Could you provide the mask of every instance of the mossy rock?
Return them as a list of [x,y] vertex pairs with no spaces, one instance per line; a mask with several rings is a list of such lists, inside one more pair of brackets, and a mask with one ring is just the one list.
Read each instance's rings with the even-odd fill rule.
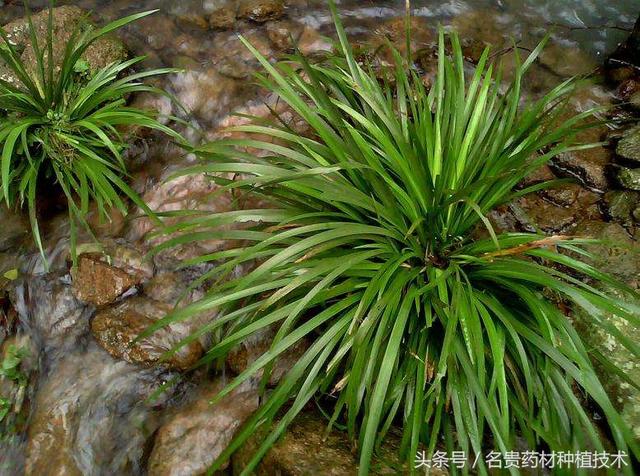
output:
[[[576,326],[587,346],[596,348],[609,359],[611,363],[624,373],[628,379],[634,382],[640,382],[640,359],[632,356],[628,349],[601,327],[593,324],[591,318],[587,316],[585,311],[579,310],[575,315]],[[632,430],[636,439],[640,442],[640,390],[635,388],[622,378],[605,368],[599,363],[594,364],[604,386],[612,401],[624,420]],[[640,329],[623,318],[610,314],[605,314],[604,320],[616,327],[620,332],[634,342],[640,342]],[[606,287],[605,291],[621,300],[628,299],[620,291]]]
[[616,150],[617,155],[623,158],[640,163],[640,126],[636,126],[625,133],[623,137],[618,143]]
[[[61,6],[53,9],[53,57],[55,69],[59,71],[64,55],[65,49],[74,32],[79,29],[83,31],[94,29],[96,25],[90,20],[87,12],[76,6]],[[114,36],[105,36],[98,39],[88,47],[81,59],[90,74],[110,64],[125,59],[128,55],[127,50],[123,42]],[[34,49],[32,45],[28,19],[25,17],[11,22],[3,26],[10,42],[21,54],[21,58],[28,71],[34,71],[37,66],[37,61]],[[48,24],[49,12],[47,8],[31,16],[32,22],[38,44],[41,49],[45,49],[48,36]],[[18,82],[4,64],[0,63],[0,77],[10,82]],[[45,64],[49,60],[45,52]]]

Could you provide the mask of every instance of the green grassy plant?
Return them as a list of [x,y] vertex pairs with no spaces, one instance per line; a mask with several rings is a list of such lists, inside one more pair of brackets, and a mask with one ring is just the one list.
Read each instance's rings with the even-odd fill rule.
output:
[[[458,36],[441,34],[435,83],[427,90],[418,72],[395,52],[396,63],[383,78],[356,60],[333,6],[339,42],[337,53],[313,64],[298,53],[274,65],[245,41],[267,73],[258,78],[308,124],[311,133],[302,136],[282,121],[261,119],[230,129],[250,137],[221,140],[196,149],[203,162],[185,173],[208,173],[221,190],[255,194],[273,205],[267,208],[197,215],[166,230],[175,234],[157,250],[205,239],[239,240],[242,245],[187,261],[185,265],[223,261],[194,284],[213,283],[203,299],[173,312],[144,333],[215,308],[221,315],[178,345],[211,332],[217,339],[200,363],[215,362],[253,333],[274,325],[279,328],[269,351],[252,363],[219,394],[219,399],[264,369],[263,390],[275,359],[302,338],[312,341],[309,348],[245,424],[211,470],[217,468],[262,425],[274,425],[243,474],[248,475],[300,411],[314,400],[330,418],[330,424],[345,428],[358,450],[360,475],[370,472],[372,456],[394,423],[403,429],[401,456],[411,465],[419,447],[432,454],[437,447],[485,455],[491,447],[502,452],[513,451],[520,436],[530,449],[579,451],[605,449],[608,440],[583,405],[586,401],[599,407],[612,443],[620,450],[640,456],[639,448],[594,372],[593,359],[607,365],[608,361],[597,349],[587,348],[562,309],[578,307],[635,355],[640,355],[639,346],[617,330],[605,317],[608,312],[638,325],[638,305],[618,301],[598,289],[601,282],[637,296],[636,292],[590,265],[584,246],[594,240],[532,233],[495,233],[486,215],[497,206],[551,184],[515,191],[522,179],[557,155],[579,147],[574,136],[590,124],[592,111],[570,116],[567,106],[576,81],[566,80],[537,101],[523,100],[522,80],[543,46],[515,66],[513,80],[504,88],[501,70],[485,51],[471,76],[466,74]],[[259,263],[243,277],[232,276],[238,264]],[[488,473],[480,457],[478,472]],[[247,148],[264,152],[255,156]]]
[[153,13],[149,11],[131,15],[95,29],[82,28],[81,21],[67,42],[59,66],[49,58],[54,58],[53,9],[49,6],[46,42],[39,44],[30,13],[27,8],[30,41],[37,62],[33,68],[22,61],[20,53],[1,28],[0,59],[12,74],[15,81],[0,80],[0,183],[2,196],[8,206],[27,205],[34,238],[44,257],[43,247],[38,222],[36,201],[53,186],[62,190],[67,199],[71,225],[71,249],[75,259],[75,245],[78,223],[90,232],[86,219],[91,201],[95,201],[100,219],[108,218],[111,206],[126,214],[128,206],[122,195],[129,198],[149,214],[149,209],[123,179],[126,169],[122,154],[125,147],[122,130],[128,126],[145,127],[162,131],[178,141],[181,136],[162,124],[150,113],[127,105],[128,95],[140,92],[167,94],[142,82],[145,78],[170,73],[174,69],[157,69],[129,74],[129,70],[139,64],[145,57],[139,57],[113,63],[90,75],[82,55],[96,40],[130,23]]

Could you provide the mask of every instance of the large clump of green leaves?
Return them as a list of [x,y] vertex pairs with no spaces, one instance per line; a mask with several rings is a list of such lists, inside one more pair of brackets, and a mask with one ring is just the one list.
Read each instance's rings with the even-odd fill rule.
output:
[[100,219],[108,218],[111,206],[126,214],[127,205],[120,195],[127,196],[145,211],[151,212],[122,178],[126,171],[122,155],[125,146],[121,130],[128,126],[153,128],[180,140],[180,135],[160,123],[152,114],[126,105],[128,94],[144,91],[161,94],[167,94],[140,81],[146,78],[175,71],[171,69],[159,69],[127,74],[130,69],[142,61],[144,56],[116,62],[88,76],[83,55],[96,40],[128,24],[155,12],[149,11],[125,17],[100,28],[84,28],[80,21],[65,46],[60,64],[53,59],[59,56],[55,51],[53,7],[49,6],[46,41],[41,45],[28,8],[27,13],[30,43],[35,55],[35,65],[25,64],[20,53],[1,27],[0,59],[15,80],[0,79],[0,185],[6,205],[27,204],[34,238],[43,253],[38,223],[36,202],[43,187],[49,196],[51,186],[58,186],[66,196],[71,223],[72,256],[75,255],[76,228],[78,223],[90,231],[86,218],[91,200],[95,201]]
[[[361,475],[369,473],[372,456],[394,423],[403,428],[402,457],[411,463],[419,447],[432,454],[437,446],[479,454],[491,447],[504,453],[516,448],[516,439],[523,438],[531,449],[571,450],[604,449],[603,433],[582,404],[598,405],[616,448],[640,455],[639,449],[596,375],[591,359],[608,362],[596,349],[588,349],[561,308],[583,307],[594,326],[601,326],[637,356],[640,349],[605,318],[607,312],[638,325],[638,306],[617,301],[597,289],[600,282],[637,294],[588,264],[587,239],[524,233],[496,234],[485,216],[495,207],[535,188],[514,192],[523,178],[556,155],[571,149],[590,112],[567,118],[567,103],[576,83],[566,80],[538,101],[523,101],[521,82],[543,45],[515,67],[513,80],[504,89],[500,67],[491,63],[485,50],[471,77],[467,77],[458,36],[449,34],[450,55],[444,33],[440,31],[437,76],[428,90],[418,72],[396,53],[396,64],[384,79],[356,60],[334,8],[339,44],[337,54],[314,64],[298,53],[274,66],[245,41],[268,74],[259,79],[306,122],[312,132],[301,136],[284,122],[259,120],[230,129],[255,137],[217,141],[196,150],[206,160],[191,172],[208,173],[225,189],[261,195],[272,207],[198,216],[168,229],[179,233],[160,248],[203,239],[237,239],[242,245],[186,262],[224,261],[201,279],[215,282],[203,299],[175,311],[146,332],[216,307],[222,314],[180,345],[206,332],[218,338],[201,363],[221,358],[248,336],[270,326],[279,326],[271,349],[251,364],[220,393],[221,398],[264,369],[263,387],[276,358],[301,339],[310,339],[311,346],[262,403],[214,465],[216,469],[261,425],[274,425],[243,474],[249,473],[305,405],[313,400],[331,415],[330,424],[344,426],[359,450]],[[257,259],[258,265],[244,277],[233,276],[234,268]],[[263,151],[257,155],[241,151],[246,147]],[[479,472],[487,472],[480,457]]]

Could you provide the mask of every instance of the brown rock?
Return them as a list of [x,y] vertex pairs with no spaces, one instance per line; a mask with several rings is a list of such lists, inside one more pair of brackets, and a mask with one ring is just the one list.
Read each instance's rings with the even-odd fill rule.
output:
[[123,270],[109,265],[105,260],[101,253],[84,253],[78,257],[78,268],[74,278],[74,284],[78,298],[82,301],[93,304],[97,306],[103,306],[113,302],[126,291],[137,284],[136,278]]
[[209,27],[215,30],[228,30],[232,29],[235,25],[236,20],[236,16],[235,9],[228,6],[222,6],[213,11],[209,16],[208,23],[209,23]]
[[[100,311],[96,315],[91,324],[91,330],[98,343],[114,357],[128,362],[150,366],[158,363],[165,352],[169,351],[181,340],[188,336],[191,332],[190,326],[183,323],[175,323],[161,329],[149,336],[134,343],[135,339],[149,326],[165,316],[174,308],[170,305],[140,297],[133,297],[114,307]],[[202,345],[197,340],[183,347],[161,364],[166,367],[184,370],[188,369],[197,362],[203,352]]]
[[[612,158],[609,150],[601,146],[597,146],[588,149],[569,152],[562,154],[553,160],[552,164],[555,172],[561,176],[569,176],[578,178],[585,186],[600,191],[605,191],[608,187],[607,170]],[[600,131],[592,130],[585,133],[591,137],[588,139],[580,139],[582,143],[589,143],[600,141]]]
[[205,30],[208,28],[209,24],[205,16],[196,12],[189,12],[178,15],[175,20],[178,27],[184,30],[196,29]]
[[285,51],[293,48],[295,43],[298,43],[302,30],[301,25],[290,20],[284,20],[271,22],[266,26],[267,35],[276,50]]
[[214,461],[229,444],[238,429],[258,406],[258,396],[256,390],[246,385],[241,386],[214,406],[209,402],[223,387],[222,382],[216,382],[201,391],[195,400],[173,415],[158,431],[149,461],[149,476],[198,476],[204,474]]
[[511,209],[522,229],[533,232],[541,230],[547,232],[556,232],[565,230],[575,223],[576,219],[574,212],[570,209],[555,205],[543,199],[535,193],[521,198],[511,205]]
[[282,0],[244,0],[239,4],[238,17],[260,23],[281,18],[284,14],[284,4]]
[[[252,335],[245,340],[228,354],[226,361],[230,369],[237,375],[243,371],[263,354],[269,350],[276,332],[276,328],[269,328]],[[271,371],[269,379],[269,386],[275,386],[280,381],[302,356],[309,346],[308,341],[301,340],[287,350],[276,359]],[[257,375],[261,377],[263,372],[261,370]]]
[[[345,433],[334,429],[325,439],[327,421],[313,411],[305,411],[297,416],[282,437],[268,452],[253,474],[257,476],[270,476],[274,475],[291,476],[315,475],[320,476],[344,476],[357,474],[357,460],[351,451],[352,445]],[[381,457],[372,463],[371,474],[410,474],[407,469],[403,470],[397,458],[398,438],[392,429],[379,453]],[[263,429],[249,439],[246,444],[235,453],[232,460],[234,474],[240,474],[257,450],[266,434]],[[441,473],[431,472],[434,476]]]

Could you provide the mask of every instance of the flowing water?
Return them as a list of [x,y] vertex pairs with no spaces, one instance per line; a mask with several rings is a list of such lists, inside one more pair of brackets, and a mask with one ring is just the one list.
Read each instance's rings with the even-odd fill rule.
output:
[[[20,267],[20,277],[11,283],[0,277],[0,284],[8,289],[13,309],[0,320],[0,344],[9,332],[29,353],[29,383],[22,399],[29,407],[22,410],[28,423],[28,435],[19,432],[0,442],[0,474],[21,474],[25,466],[25,449],[28,443],[30,453],[56,454],[54,460],[26,463],[30,474],[48,474],[51,467],[62,468],[72,459],[79,474],[143,474],[149,437],[158,426],[162,411],[180,400],[179,393],[151,402],[147,398],[160,383],[172,378],[170,373],[115,360],[94,342],[90,330],[90,319],[96,309],[79,301],[73,291],[65,257],[68,247],[66,219],[53,213],[46,227],[52,272],[45,274],[42,262],[33,252],[25,219],[3,209],[0,214],[0,274]],[[302,46],[312,50],[328,45],[316,33],[332,35],[331,18],[324,0],[287,0],[286,16],[277,23],[237,22],[237,30],[212,30],[207,23],[209,14],[229,2],[214,0],[83,0],[57,3],[74,4],[91,11],[96,21],[103,22],[147,9],[159,9],[159,13],[125,28],[120,35],[135,55],[147,55],[147,66],[178,66],[186,71],[165,77],[160,81],[184,106],[188,115],[163,99],[136,98],[139,104],[156,108],[166,115],[177,114],[191,122],[192,128],[185,131],[193,141],[216,137],[220,127],[233,121],[228,114],[237,109],[260,109],[262,92],[251,84],[250,76],[258,65],[236,38],[240,31],[264,54],[276,57],[283,30],[298,34]],[[450,25],[464,35],[491,41],[512,39],[530,48],[549,31],[556,46],[547,63],[556,80],[564,75],[593,70],[629,34],[640,11],[639,0],[470,0],[411,1],[412,12],[428,26]],[[155,205],[168,210],[191,202],[180,193],[206,191],[206,185],[192,181],[173,188],[158,185],[168,173],[193,160],[165,141],[153,136],[135,142],[130,150],[134,187]],[[364,39],[388,20],[403,16],[405,1],[343,0],[337,3],[350,35]],[[146,225],[136,222],[104,231],[104,235],[140,244]],[[20,1],[0,0],[0,24],[23,15]],[[155,261],[156,269],[171,269],[179,256],[167,256]],[[31,1],[32,8],[39,8],[48,2]],[[214,210],[222,205],[208,204]]]

